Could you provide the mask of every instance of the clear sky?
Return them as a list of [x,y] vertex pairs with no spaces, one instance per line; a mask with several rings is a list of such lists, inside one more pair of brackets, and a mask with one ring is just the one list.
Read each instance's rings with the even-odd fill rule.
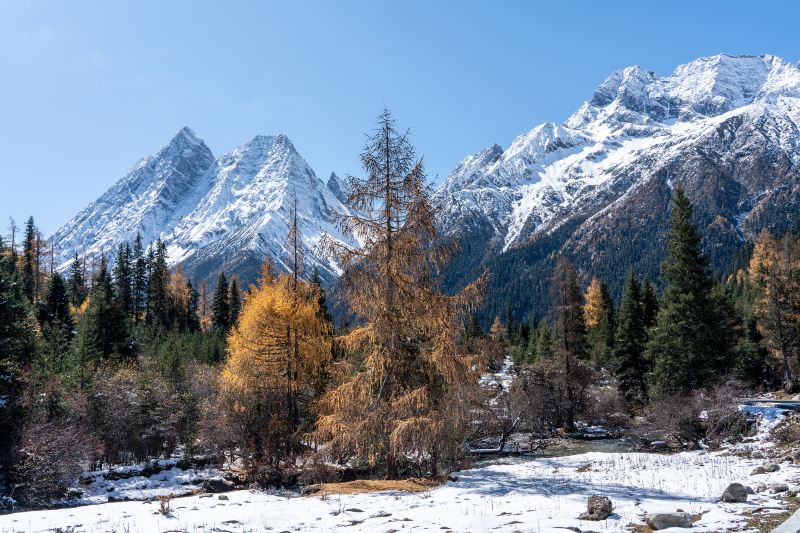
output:
[[701,56],[721,53],[775,54],[793,62],[800,59],[800,2],[732,1],[651,2],[417,1],[175,1],[66,1],[0,0],[0,226],[4,235],[11,215],[20,224],[31,213],[47,236],[124,175],[137,160],[158,150],[185,124],[193,128],[219,156],[259,134],[286,133],[319,175],[356,173],[363,136],[384,104],[392,108],[401,126],[410,127],[419,153],[424,155],[430,177],[442,179],[464,156],[497,142],[506,148],[514,137],[545,121],[564,121],[611,71],[636,63],[665,76],[679,64]]

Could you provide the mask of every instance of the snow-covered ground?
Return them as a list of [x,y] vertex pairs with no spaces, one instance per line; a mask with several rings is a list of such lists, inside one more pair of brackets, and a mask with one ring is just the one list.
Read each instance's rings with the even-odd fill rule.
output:
[[[125,502],[0,516],[0,532],[47,531],[59,527],[66,531],[104,532],[229,531],[337,531],[348,532],[416,530],[421,531],[478,531],[563,532],[565,527],[607,532],[624,532],[629,524],[642,524],[644,513],[682,511],[701,516],[692,531],[725,531],[745,526],[742,512],[760,507],[779,509],[784,506],[782,494],[761,493],[750,496],[747,503],[733,504],[718,502],[727,484],[737,482],[752,486],[758,482],[795,484],[800,476],[800,468],[784,462],[777,472],[753,476],[748,474],[764,460],[743,459],[726,451],[719,453],[689,452],[671,455],[639,453],[586,453],[573,456],[522,461],[510,458],[506,462],[458,473],[458,480],[426,493],[411,494],[396,492],[329,496],[289,497],[253,491],[227,492],[221,500],[218,495],[202,495],[173,499],[171,517],[159,515],[157,502]],[[595,494],[608,496],[614,504],[614,513],[608,520],[597,522],[579,521],[577,517],[585,509],[587,496]],[[776,410],[761,407],[764,429],[774,425]],[[764,440],[765,430],[745,446],[768,447]]]
[[178,459],[158,460],[158,466],[164,470],[151,476],[138,475],[143,465],[137,465],[87,472],[81,477],[89,483],[82,483],[82,494],[78,501],[83,504],[106,503],[109,498],[137,500],[153,499],[162,494],[171,494],[175,496],[189,495],[199,490],[206,479],[221,478],[221,472],[215,467],[207,467],[182,469],[177,466]]

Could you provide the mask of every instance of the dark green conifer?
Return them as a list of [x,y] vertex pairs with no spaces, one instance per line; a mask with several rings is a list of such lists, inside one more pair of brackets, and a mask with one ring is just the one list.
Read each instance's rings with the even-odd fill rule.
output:
[[227,332],[230,326],[230,295],[228,282],[224,271],[220,271],[217,282],[212,301],[212,323],[215,328],[222,332]]
[[618,381],[618,389],[623,399],[629,407],[637,407],[645,404],[648,398],[646,381],[649,370],[649,366],[644,356],[647,338],[645,326],[644,307],[639,283],[632,270],[628,276],[618,314],[617,321],[617,333],[614,354],[615,373]]

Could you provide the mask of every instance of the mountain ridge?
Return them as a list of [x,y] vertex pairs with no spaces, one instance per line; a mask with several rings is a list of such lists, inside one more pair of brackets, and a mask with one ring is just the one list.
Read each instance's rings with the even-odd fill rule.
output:
[[280,269],[287,263],[287,252],[283,244],[288,231],[289,214],[296,196],[301,239],[308,250],[309,270],[316,267],[325,281],[332,281],[338,274],[338,265],[315,252],[322,234],[328,234],[345,242],[352,242],[349,237],[341,234],[334,221],[336,215],[349,212],[328,184],[319,179],[286,135],[258,135],[229,153],[215,158],[206,144],[188,127],[182,127],[162,149],[136,163],[133,169],[52,236],[58,250],[56,263],[61,270],[66,269],[75,253],[83,254],[91,263],[103,255],[112,256],[121,243],[132,243],[138,231],[146,244],[160,238],[166,243],[170,264],[181,264],[190,276],[209,279],[221,268],[235,272],[248,282],[255,279],[261,262],[269,256]]

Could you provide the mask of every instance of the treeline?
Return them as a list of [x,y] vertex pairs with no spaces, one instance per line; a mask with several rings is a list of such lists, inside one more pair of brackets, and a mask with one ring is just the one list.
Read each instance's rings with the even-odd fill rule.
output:
[[198,413],[214,386],[215,367],[225,358],[227,331],[237,323],[243,297],[236,281],[221,273],[212,295],[204,282],[198,288],[177,268],[168,268],[165,245],[159,240],[145,247],[139,235],[134,242],[120,245],[110,264],[105,255],[90,269],[77,254],[64,275],[57,271],[41,240],[32,217],[27,222],[22,243],[0,241],[0,446],[3,488],[13,497],[26,502],[45,502],[62,495],[82,469],[103,464],[116,464],[172,455],[179,447],[189,454],[198,428]]
[[[733,379],[753,388],[770,389],[781,386],[788,391],[797,391],[800,368],[800,235],[790,232],[778,240],[765,229],[758,238],[751,257],[740,260],[741,265],[723,282],[718,281],[700,250],[700,236],[693,222],[693,208],[679,186],[674,190],[666,248],[667,256],[660,270],[665,288],[660,298],[652,282],[629,272],[621,301],[616,307],[603,281],[593,277],[585,291],[580,288],[576,272],[564,259],[560,260],[551,281],[551,315],[525,323],[517,323],[509,305],[504,321],[496,317],[488,337],[510,344],[511,356],[519,370],[525,390],[553,412],[540,414],[551,427],[574,426],[575,417],[589,406],[588,391],[603,379],[611,378],[625,407],[632,414],[655,401],[670,397],[688,397],[694,392]],[[464,331],[468,338],[483,335],[474,316]]]

